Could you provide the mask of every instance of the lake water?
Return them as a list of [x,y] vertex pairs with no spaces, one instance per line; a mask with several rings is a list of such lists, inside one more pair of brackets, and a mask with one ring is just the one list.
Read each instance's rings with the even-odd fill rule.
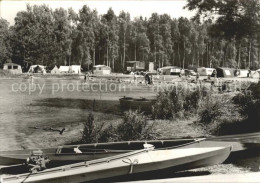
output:
[[151,87],[145,86],[141,89],[133,84],[128,84],[116,82],[109,82],[100,80],[84,83],[83,80],[76,80],[50,79],[34,78],[33,80],[29,79],[1,79],[0,82],[0,133],[0,138],[1,150],[8,150],[35,147],[38,147],[30,136],[36,131],[28,128],[31,127],[47,125],[53,127],[58,126],[62,123],[68,123],[81,122],[85,120],[87,115],[87,111],[93,108],[93,102],[95,99],[95,104],[99,104],[101,112],[112,113],[118,105],[118,99],[124,96],[147,97],[152,97],[156,94]]

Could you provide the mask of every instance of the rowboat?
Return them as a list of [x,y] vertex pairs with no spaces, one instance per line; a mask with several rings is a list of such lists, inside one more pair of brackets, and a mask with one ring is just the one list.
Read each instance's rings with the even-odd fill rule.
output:
[[23,174],[2,178],[3,182],[11,183],[24,182],[49,182],[47,183],[58,182],[83,182],[131,174],[150,172],[170,169],[174,171],[185,170],[207,166],[218,164],[226,160],[231,151],[231,146],[226,147],[195,148],[185,149],[177,148],[165,150],[158,150],[144,149],[105,158],[89,161],[58,167],[31,174]]
[[124,97],[119,99],[120,104],[120,108],[123,110],[130,110],[128,109],[136,110],[140,110],[144,112],[151,112],[153,103],[155,102],[155,99],[140,98]]
[[[67,145],[61,146],[54,148],[40,149],[45,156],[47,156],[50,161],[52,166],[56,166],[56,165],[73,163],[83,161],[92,160],[107,157],[129,152],[136,150],[143,149],[143,144],[147,143],[154,145],[155,149],[160,149],[164,148],[190,144],[203,139],[177,139],[173,140],[163,140],[141,141],[129,141],[119,142],[103,143],[87,144]],[[27,149],[23,150],[0,151],[0,165],[8,166],[17,164],[21,164],[25,163],[27,158],[34,154],[35,151],[39,151],[39,149]]]

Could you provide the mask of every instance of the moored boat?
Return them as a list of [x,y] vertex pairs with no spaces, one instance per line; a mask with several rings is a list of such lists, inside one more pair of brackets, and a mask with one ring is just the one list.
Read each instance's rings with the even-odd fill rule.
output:
[[13,183],[22,182],[49,182],[47,183],[56,182],[82,182],[94,180],[131,174],[170,169],[174,171],[184,170],[219,164],[226,160],[231,151],[231,146],[226,147],[195,148],[185,149],[178,148],[163,150],[155,150],[143,149],[106,158],[78,163],[59,167],[32,174],[23,174],[2,178],[3,182]]
[[147,113],[151,112],[152,108],[153,103],[154,105],[155,99],[140,98],[124,97],[119,99],[120,104],[120,108],[123,110],[130,110],[128,109],[136,110],[140,110]]

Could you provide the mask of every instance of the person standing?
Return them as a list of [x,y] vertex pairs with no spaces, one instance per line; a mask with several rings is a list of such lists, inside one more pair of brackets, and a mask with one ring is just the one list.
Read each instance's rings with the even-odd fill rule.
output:
[[212,75],[214,78],[214,80],[217,76],[217,72],[214,68]]
[[196,79],[196,81],[198,81],[200,76],[199,72],[197,72]]
[[251,70],[249,68],[247,76],[248,78],[251,77]]

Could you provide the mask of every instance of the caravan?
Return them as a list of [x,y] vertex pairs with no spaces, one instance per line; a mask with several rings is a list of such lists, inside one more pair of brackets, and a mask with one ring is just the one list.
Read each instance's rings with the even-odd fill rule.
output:
[[210,74],[210,77],[215,69],[214,68],[210,68],[202,67],[197,69],[197,74],[198,72],[200,76],[209,76]]

